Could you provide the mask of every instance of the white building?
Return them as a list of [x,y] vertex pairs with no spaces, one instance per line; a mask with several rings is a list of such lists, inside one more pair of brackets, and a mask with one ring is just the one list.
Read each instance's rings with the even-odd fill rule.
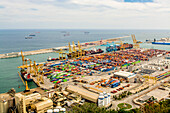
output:
[[120,71],[119,72],[115,72],[114,75],[114,76],[119,78],[123,78],[130,81],[131,80],[137,75],[135,74],[130,72]]

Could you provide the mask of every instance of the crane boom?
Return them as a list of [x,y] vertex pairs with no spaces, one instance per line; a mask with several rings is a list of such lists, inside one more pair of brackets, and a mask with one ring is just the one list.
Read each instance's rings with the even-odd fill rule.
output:
[[72,48],[71,47],[70,42],[68,43],[69,45],[69,52],[72,52]]
[[19,72],[18,73],[19,75],[24,85],[25,85],[25,83],[21,76]]
[[73,47],[73,51],[76,52],[74,41],[72,41]]

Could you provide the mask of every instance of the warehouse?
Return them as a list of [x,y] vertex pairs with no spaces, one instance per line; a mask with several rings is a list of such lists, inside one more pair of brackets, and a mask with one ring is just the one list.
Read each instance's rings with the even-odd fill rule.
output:
[[134,81],[134,77],[137,76],[133,73],[122,71],[118,71],[120,72],[115,72],[114,75],[114,77],[123,78],[129,81]]

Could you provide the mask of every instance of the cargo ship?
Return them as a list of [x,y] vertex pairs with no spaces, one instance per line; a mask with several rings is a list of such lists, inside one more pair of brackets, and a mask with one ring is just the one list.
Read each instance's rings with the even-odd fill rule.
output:
[[37,36],[35,34],[31,34],[28,36]]
[[[83,50],[82,52],[85,56],[95,54],[103,53],[104,51],[103,50],[99,48],[100,49],[94,50]],[[72,58],[73,53],[75,55],[76,55],[77,58],[79,53],[80,56],[81,53],[77,51],[78,52],[74,53],[76,52],[70,53],[67,54],[67,58],[70,58],[68,59]],[[48,57],[47,61],[56,61],[60,59],[58,58],[54,58]],[[64,59],[65,59],[65,58],[64,57]]]
[[[103,50],[99,48],[100,49],[94,50],[96,49],[92,50],[85,50],[81,53],[84,53],[85,56],[95,54],[103,53],[104,51]],[[68,56],[66,57],[71,58],[72,53],[70,53],[66,55]],[[78,54],[81,54],[79,53],[78,52],[76,56],[78,57]]]
[[20,73],[21,71],[21,76],[24,80],[29,82],[33,81],[32,76],[30,74],[29,75],[25,69],[21,69]]
[[[108,52],[117,51],[121,49],[120,45],[115,45],[117,44],[113,45],[108,45],[110,46],[106,47],[106,51]],[[133,44],[124,43],[123,45],[125,49],[129,49],[133,48]]]
[[170,38],[161,38],[161,40],[159,40],[153,39],[155,40],[151,43],[153,44],[166,45],[170,45]]
[[58,58],[52,58],[49,56],[47,60],[48,61],[56,61],[60,59]]
[[32,37],[30,36],[25,36],[25,39],[32,39]]

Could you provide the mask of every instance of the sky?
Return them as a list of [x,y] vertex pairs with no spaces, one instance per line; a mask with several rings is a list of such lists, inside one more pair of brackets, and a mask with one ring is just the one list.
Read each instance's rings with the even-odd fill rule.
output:
[[0,0],[0,29],[170,29],[170,0]]

